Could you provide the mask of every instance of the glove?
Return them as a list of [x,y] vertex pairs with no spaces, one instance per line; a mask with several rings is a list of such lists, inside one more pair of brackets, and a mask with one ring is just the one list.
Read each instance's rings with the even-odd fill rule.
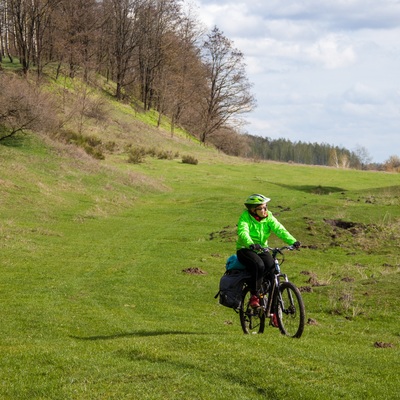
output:
[[261,251],[263,249],[261,245],[259,244],[253,244],[249,246],[250,250],[257,251]]
[[297,242],[294,242],[292,246],[296,249],[299,249],[301,245],[301,243],[299,241],[295,241]]

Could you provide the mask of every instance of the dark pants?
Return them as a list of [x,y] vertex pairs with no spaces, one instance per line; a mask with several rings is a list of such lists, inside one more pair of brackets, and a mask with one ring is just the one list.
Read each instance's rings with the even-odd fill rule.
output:
[[264,275],[268,275],[272,274],[275,265],[272,257],[270,253],[266,253],[258,254],[251,250],[247,249],[239,249],[237,253],[238,260],[244,265],[251,276],[249,282],[250,289],[253,295],[259,291]]

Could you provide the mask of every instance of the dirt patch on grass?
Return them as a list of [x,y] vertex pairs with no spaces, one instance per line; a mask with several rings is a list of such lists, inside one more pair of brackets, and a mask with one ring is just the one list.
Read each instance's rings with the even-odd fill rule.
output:
[[356,235],[366,230],[368,226],[364,224],[355,222],[348,221],[344,221],[339,219],[324,219],[324,222],[333,227],[333,228],[337,228],[349,231],[351,234]]
[[298,288],[301,293],[311,293],[313,292],[313,288],[310,286],[302,286]]
[[192,267],[188,268],[181,271],[187,274],[194,275],[205,275],[208,273],[204,271],[197,267]]
[[389,241],[392,243],[400,239],[400,220],[394,218],[383,223],[366,223],[350,220],[327,218],[316,220],[309,217],[303,217],[306,225],[305,230],[310,239],[309,244],[304,237],[302,248],[314,249],[318,250],[330,247],[340,247],[348,249],[351,251],[361,251],[371,252],[380,247],[382,243]]
[[307,283],[314,287],[325,286],[327,286],[328,283],[327,282],[323,282],[319,280],[316,274],[312,273],[311,273],[309,278],[306,283]]
[[211,232],[209,235],[209,240],[219,240],[223,242],[232,242],[236,241],[237,235],[237,230],[236,226],[225,226],[222,230],[215,232]]
[[379,342],[375,342],[374,345],[374,347],[379,348],[393,348],[394,346],[394,344],[393,343]]
[[350,277],[345,277],[340,280],[343,282],[354,282],[355,280],[354,278]]

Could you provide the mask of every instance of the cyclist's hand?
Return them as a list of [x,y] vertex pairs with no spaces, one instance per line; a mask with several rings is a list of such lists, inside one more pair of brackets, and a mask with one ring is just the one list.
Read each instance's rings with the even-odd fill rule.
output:
[[262,246],[259,244],[253,244],[249,246],[250,250],[256,251],[260,251],[263,250]]
[[301,244],[299,241],[295,241],[297,242],[294,242],[292,246],[296,249],[298,250],[300,248]]

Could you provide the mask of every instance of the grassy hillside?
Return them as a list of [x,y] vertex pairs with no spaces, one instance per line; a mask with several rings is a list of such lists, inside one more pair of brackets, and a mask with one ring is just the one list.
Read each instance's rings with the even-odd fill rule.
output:
[[[116,143],[116,150],[105,154],[105,160],[95,160],[80,149],[35,135],[26,135],[0,145],[0,290],[2,301],[2,323],[0,327],[0,398],[5,399],[288,399],[398,399],[398,380],[400,336],[398,290],[399,285],[400,189],[398,175],[268,163],[254,163],[221,155],[211,149],[200,146],[180,133],[172,137],[168,132],[133,120],[129,107],[116,108],[110,104],[107,123],[85,125],[86,132]],[[253,192],[261,192],[272,198],[270,209],[304,246],[300,252],[288,254],[283,269],[303,291],[309,323],[301,340],[287,339],[271,326],[264,335],[246,336],[241,333],[238,314],[219,305],[214,298],[226,258],[234,252],[235,226],[246,196]],[[127,163],[127,147],[130,143],[148,148],[154,145],[179,155],[171,160],[148,156],[142,164]],[[183,164],[180,159],[184,153],[199,159],[198,165]],[[187,269],[204,272],[200,274],[185,273]],[[279,240],[271,239],[271,245],[280,245]]]

